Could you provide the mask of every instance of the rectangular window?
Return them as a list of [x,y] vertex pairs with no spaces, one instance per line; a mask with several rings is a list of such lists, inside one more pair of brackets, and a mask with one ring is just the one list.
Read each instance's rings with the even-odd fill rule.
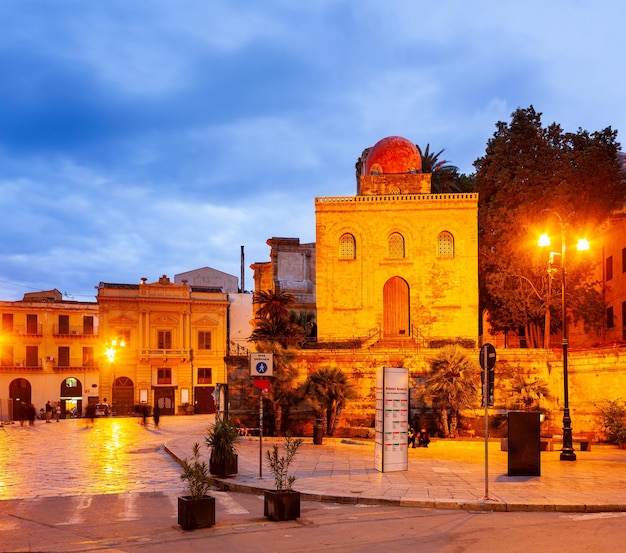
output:
[[35,314],[27,314],[26,319],[26,330],[27,334],[38,334],[38,316]]
[[26,353],[25,366],[30,367],[39,367],[40,365],[39,357],[38,352],[38,346],[26,346]]
[[211,332],[207,331],[198,331],[198,350],[211,350]]
[[212,368],[199,368],[198,371],[198,384],[211,384],[212,380]]
[[61,335],[66,335],[70,334],[69,315],[59,315],[58,319],[59,327],[58,334]]
[[171,368],[160,368],[157,372],[157,384],[170,384],[172,383],[171,378]]
[[14,365],[14,351],[13,346],[2,346],[0,349],[0,366],[5,367],[9,367]]
[[610,256],[606,258],[606,272],[605,270],[606,281],[612,280],[613,276],[613,260],[612,256]]
[[607,316],[607,329],[610,329],[614,327],[614,311],[613,307],[608,307],[606,312]]
[[83,319],[83,334],[86,335],[93,335],[94,333],[94,317],[92,316],[84,316]]
[[2,332],[8,334],[13,333],[13,314],[9,313],[3,313],[2,316]]
[[62,367],[70,367],[70,347],[66,346],[58,346],[58,355],[57,366]]
[[172,335],[171,331],[167,330],[158,330],[158,344],[157,349],[172,349]]
[[83,366],[86,367],[95,367],[94,349],[93,347],[83,347]]

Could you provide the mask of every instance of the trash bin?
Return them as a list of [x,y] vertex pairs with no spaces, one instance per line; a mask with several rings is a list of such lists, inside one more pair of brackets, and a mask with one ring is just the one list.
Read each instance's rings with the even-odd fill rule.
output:
[[537,412],[508,412],[508,476],[541,476],[540,451],[540,414]]
[[313,443],[316,445],[321,445],[323,442],[323,434],[324,430],[322,420],[317,418],[313,430]]

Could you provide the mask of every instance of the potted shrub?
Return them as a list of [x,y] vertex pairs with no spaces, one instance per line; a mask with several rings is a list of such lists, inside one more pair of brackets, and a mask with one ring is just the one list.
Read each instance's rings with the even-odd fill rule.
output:
[[237,427],[229,421],[223,418],[218,418],[212,427],[209,428],[205,439],[206,445],[210,452],[210,461],[209,463],[210,473],[215,476],[226,477],[237,473],[238,466],[237,461],[236,443],[239,437],[239,433]]
[[206,462],[200,460],[200,445],[196,442],[193,447],[193,458],[181,461],[182,472],[180,477],[187,485],[188,495],[178,497],[178,522],[183,528],[188,530],[205,527],[209,527],[215,524],[215,498],[207,494],[212,484],[212,480]]
[[275,490],[264,491],[264,516],[274,521],[294,520],[300,517],[300,492],[293,490],[293,484],[297,477],[288,474],[289,468],[298,450],[303,443],[302,439],[294,439],[290,436],[286,436],[283,446],[284,453],[280,454],[278,445],[274,444],[271,451],[266,451],[269,468],[274,477]]

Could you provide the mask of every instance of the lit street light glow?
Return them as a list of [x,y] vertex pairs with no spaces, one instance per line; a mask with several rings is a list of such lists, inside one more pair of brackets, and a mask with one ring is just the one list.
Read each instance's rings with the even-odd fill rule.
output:
[[[563,361],[564,395],[563,436],[563,447],[561,452],[560,459],[566,461],[576,461],[576,455],[573,448],[573,442],[571,420],[569,405],[568,364],[568,339],[567,316],[566,291],[566,277],[567,273],[566,258],[566,229],[568,225],[557,212],[550,210],[543,211],[550,211],[555,214],[559,221],[561,232],[561,252],[551,252],[548,273],[552,279],[553,275],[552,259],[556,255],[561,255],[561,278],[562,288],[561,292],[562,308],[562,339]],[[551,240],[549,235],[544,233],[539,237],[538,244],[541,247],[551,246]],[[581,251],[589,249],[589,242],[585,239],[579,239],[577,246],[577,250]]]

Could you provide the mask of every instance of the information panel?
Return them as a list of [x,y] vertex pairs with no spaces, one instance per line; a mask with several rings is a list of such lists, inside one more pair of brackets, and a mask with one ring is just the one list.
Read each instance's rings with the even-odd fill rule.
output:
[[408,435],[409,407],[408,368],[383,367],[377,370],[376,391],[375,452],[375,468],[382,472],[400,471],[408,469]]

